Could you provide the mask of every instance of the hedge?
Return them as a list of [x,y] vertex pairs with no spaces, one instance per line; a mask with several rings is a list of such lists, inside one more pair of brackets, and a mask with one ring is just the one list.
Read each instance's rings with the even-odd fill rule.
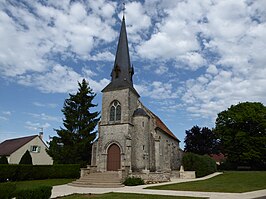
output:
[[126,178],[123,184],[127,186],[132,186],[143,185],[144,184],[144,180],[142,178],[134,177],[130,177]]
[[66,178],[78,178],[80,175],[80,165],[76,164],[62,164],[60,165],[0,165],[0,181],[4,182],[9,181],[14,181],[33,180],[45,179]]
[[217,171],[217,167],[215,161],[207,155],[204,155],[204,156],[191,153],[185,153],[183,157],[182,162],[183,165],[185,170],[190,171],[195,171],[196,173],[196,177],[202,177],[208,175]]
[[16,191],[14,195],[16,198],[17,199],[49,199],[52,193],[52,186],[40,186],[40,187],[29,189],[25,189]]

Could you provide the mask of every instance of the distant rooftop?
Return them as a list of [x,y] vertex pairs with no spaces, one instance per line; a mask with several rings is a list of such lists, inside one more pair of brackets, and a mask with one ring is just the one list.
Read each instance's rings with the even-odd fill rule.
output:
[[11,155],[14,152],[27,143],[33,139],[39,136],[37,135],[32,135],[34,136],[30,136],[18,138],[6,140],[4,142],[0,143],[0,156],[6,155],[7,156]]

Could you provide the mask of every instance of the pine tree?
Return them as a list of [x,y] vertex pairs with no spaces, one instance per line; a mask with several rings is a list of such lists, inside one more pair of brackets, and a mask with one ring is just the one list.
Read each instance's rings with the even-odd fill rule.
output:
[[32,158],[29,151],[27,150],[22,157],[19,163],[20,164],[28,164],[32,165]]
[[59,136],[54,136],[52,140],[49,144],[48,154],[52,157],[55,163],[68,164],[82,164],[80,165],[90,164],[91,155],[92,147],[92,143],[96,136],[97,131],[94,130],[97,125],[99,120],[99,111],[92,112],[91,108],[98,106],[92,102],[96,95],[89,86],[85,79],[83,79],[82,83],[78,83],[79,87],[78,92],[74,95],[69,93],[69,99],[65,100],[63,109],[62,110],[64,117],[63,122],[64,128],[60,127],[60,129],[55,129],[58,135]]

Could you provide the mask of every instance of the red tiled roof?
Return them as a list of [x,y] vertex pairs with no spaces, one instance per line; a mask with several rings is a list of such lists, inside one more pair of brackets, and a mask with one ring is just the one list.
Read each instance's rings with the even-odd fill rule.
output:
[[38,135],[33,135],[35,136],[30,136],[18,138],[6,140],[4,142],[0,143],[0,155],[5,155],[9,156],[10,155],[18,149],[36,137],[38,137]]
[[174,138],[174,139],[179,141],[178,139],[168,128],[161,120],[159,117],[154,114],[153,114],[155,118],[156,122],[156,127],[160,129],[171,137]]
[[224,155],[221,153],[219,154],[210,154],[210,157],[217,162],[222,162],[226,159]]
[[181,141],[168,129],[168,128],[163,122],[160,118],[147,108],[146,107],[142,105],[145,110],[150,113],[153,118],[154,116],[156,128],[158,128],[164,132],[166,134],[179,142]]

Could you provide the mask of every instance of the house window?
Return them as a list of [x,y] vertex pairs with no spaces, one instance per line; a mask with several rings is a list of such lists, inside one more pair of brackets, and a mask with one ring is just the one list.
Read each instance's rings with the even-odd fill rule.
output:
[[116,100],[111,104],[110,111],[110,121],[120,121],[121,119],[121,107],[120,103]]
[[40,152],[40,148],[42,147],[34,145],[30,147],[30,151],[35,153],[39,153]]

